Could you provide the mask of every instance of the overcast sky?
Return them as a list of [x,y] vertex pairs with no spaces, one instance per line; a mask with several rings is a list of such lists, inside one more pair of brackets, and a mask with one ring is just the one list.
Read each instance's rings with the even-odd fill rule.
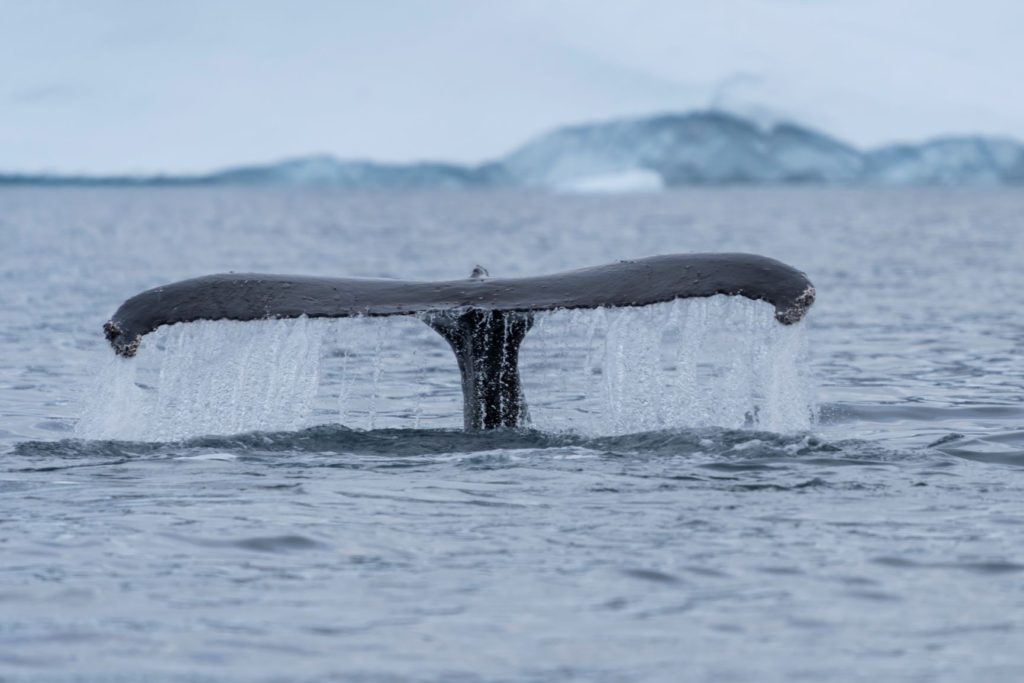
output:
[[354,0],[350,2],[302,0],[0,0],[0,171],[189,172],[313,153],[394,161],[437,159],[472,162],[500,156],[533,135],[564,123],[714,106],[770,121],[784,118],[814,126],[862,146],[960,131],[1024,137],[1024,0],[535,0]]

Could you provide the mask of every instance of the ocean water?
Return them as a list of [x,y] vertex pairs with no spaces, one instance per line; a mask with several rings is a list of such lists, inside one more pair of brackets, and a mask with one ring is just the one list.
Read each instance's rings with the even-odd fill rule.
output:
[[[349,193],[315,189],[0,189],[0,680],[5,681],[844,681],[1024,681],[1024,353],[1024,195],[1018,190],[705,189],[636,196],[562,196],[516,193]],[[804,323],[783,329],[765,304],[722,297],[634,309],[544,314],[527,336],[520,363],[533,426],[523,431],[463,433],[455,358],[440,338],[417,319],[203,323],[165,328],[147,337],[136,360],[114,358],[100,326],[126,297],[151,286],[212,272],[249,271],[435,279],[463,278],[479,263],[496,276],[532,275],[662,253],[739,250],[775,257],[807,272],[819,297]]]

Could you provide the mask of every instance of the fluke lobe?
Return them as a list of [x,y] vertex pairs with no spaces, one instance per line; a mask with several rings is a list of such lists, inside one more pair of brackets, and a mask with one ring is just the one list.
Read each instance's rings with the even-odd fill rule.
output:
[[125,301],[104,326],[104,333],[118,355],[132,356],[137,352],[142,336],[164,325],[202,320],[254,320],[287,318],[416,315],[440,333],[454,350],[462,378],[465,429],[485,429],[522,426],[528,418],[518,370],[518,348],[533,322],[533,312],[561,309],[636,306],[721,294],[766,301],[774,306],[776,320],[787,325],[800,321],[814,301],[815,289],[803,273],[777,260],[748,253],[662,255],[543,276],[520,278],[490,278],[479,265],[469,279],[436,282],[250,274],[218,274],[191,279],[147,290]]

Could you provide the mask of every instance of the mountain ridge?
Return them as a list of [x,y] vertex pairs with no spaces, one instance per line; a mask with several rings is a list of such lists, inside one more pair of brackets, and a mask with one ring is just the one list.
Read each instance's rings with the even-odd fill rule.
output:
[[711,110],[661,114],[563,126],[535,137],[496,160],[473,166],[429,160],[405,164],[343,159],[328,155],[297,157],[273,163],[231,167],[202,175],[96,176],[0,174],[0,185],[243,185],[322,186],[348,188],[490,188],[512,187],[583,191],[595,187],[630,190],[701,185],[990,185],[1024,185],[1024,144],[1010,138],[962,135],[943,136],[916,143],[900,143],[864,150],[815,129],[784,121],[765,128],[734,114]]

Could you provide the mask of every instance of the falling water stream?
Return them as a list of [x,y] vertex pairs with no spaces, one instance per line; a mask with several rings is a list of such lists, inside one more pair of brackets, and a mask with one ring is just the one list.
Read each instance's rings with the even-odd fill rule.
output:
[[[258,431],[288,431],[328,422],[363,429],[461,425],[462,397],[454,358],[441,338],[416,318],[359,318],[330,320],[303,318],[252,322],[202,321],[163,328],[146,338],[138,356],[127,360],[108,354],[77,429],[82,438],[157,441]],[[814,413],[806,367],[806,345],[802,325],[784,326],[774,320],[774,309],[766,303],[722,295],[633,308],[557,311],[539,314],[521,350],[521,373],[535,429],[602,436],[687,427],[751,428],[781,432],[808,430]]]

